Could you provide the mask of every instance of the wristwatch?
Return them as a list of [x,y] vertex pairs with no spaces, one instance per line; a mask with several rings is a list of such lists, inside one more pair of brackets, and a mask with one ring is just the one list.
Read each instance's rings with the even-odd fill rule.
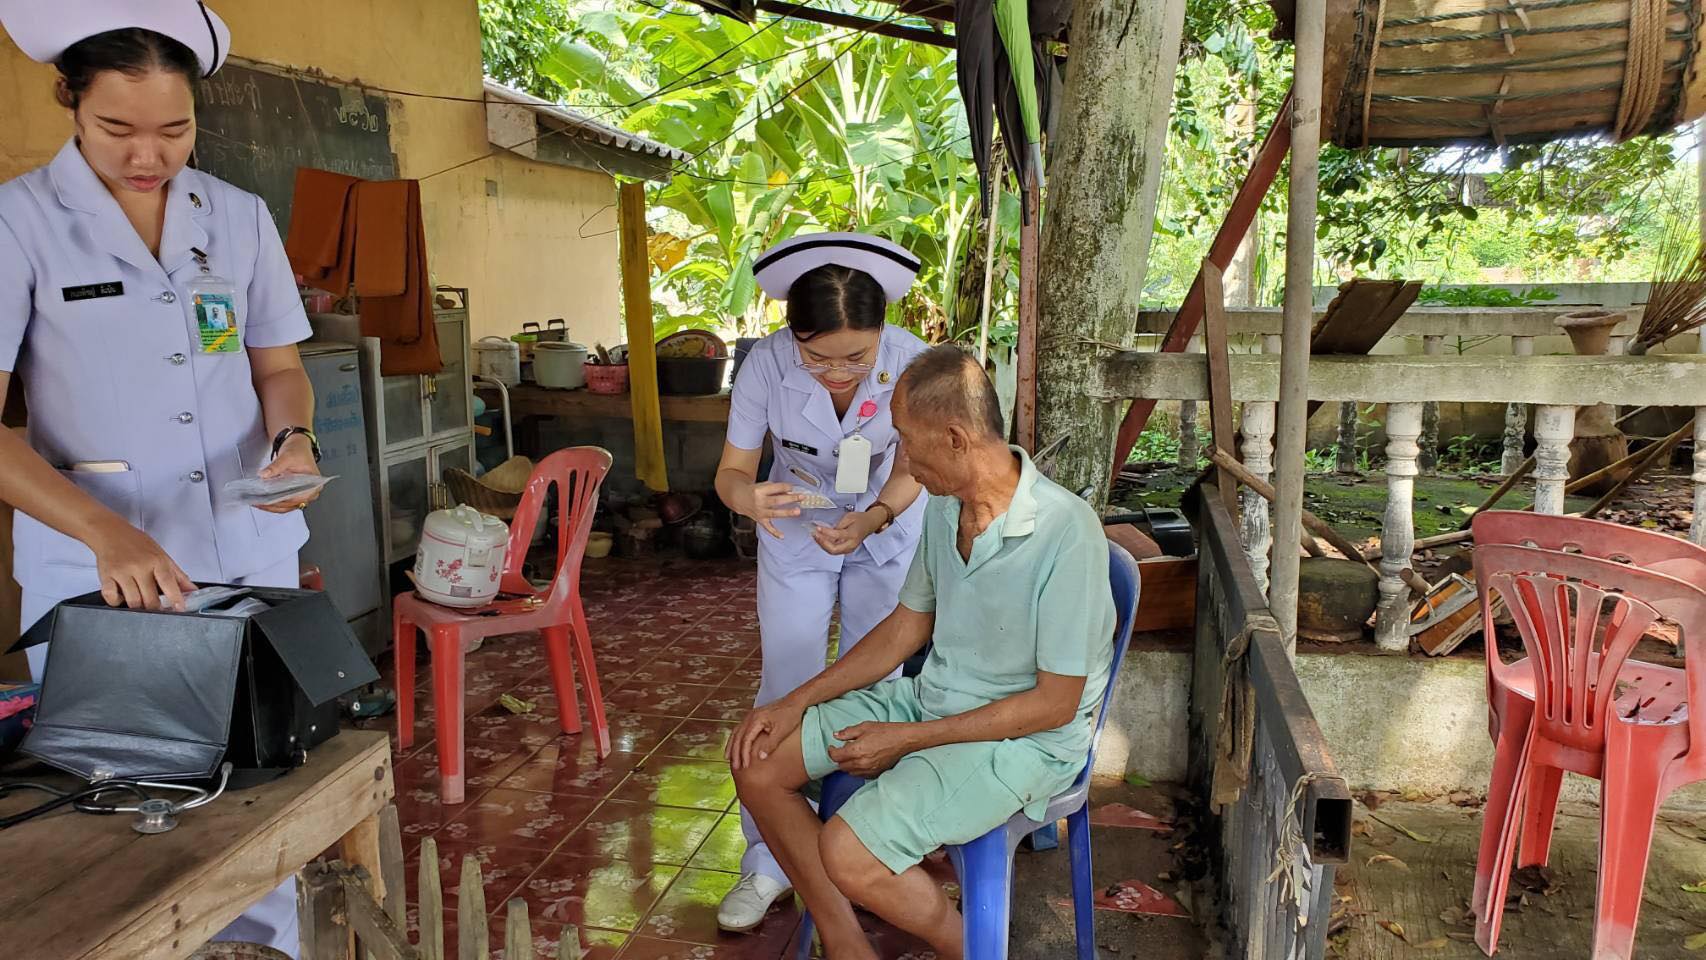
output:
[[276,458],[283,445],[293,436],[298,434],[306,436],[310,443],[314,461],[318,464],[322,458],[322,453],[315,434],[309,428],[301,426],[291,426],[281,430],[273,439],[271,453],[272,457]]
[[879,499],[872,504],[872,509],[880,508],[886,513],[886,518],[882,524],[878,527],[876,532],[880,533],[887,530],[895,522],[896,514],[892,507]]

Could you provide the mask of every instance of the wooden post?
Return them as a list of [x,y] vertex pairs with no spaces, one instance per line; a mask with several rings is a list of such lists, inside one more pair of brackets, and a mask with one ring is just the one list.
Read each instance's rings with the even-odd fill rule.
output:
[[1423,425],[1423,403],[1389,403],[1385,427],[1388,438],[1386,471],[1388,490],[1382,534],[1382,548],[1376,628],[1376,646],[1387,652],[1403,652],[1408,649],[1409,589],[1400,573],[1410,565],[1414,542],[1413,509],[1414,480],[1419,471],[1417,440]]
[[[1270,482],[1272,468],[1272,449],[1271,440],[1274,430],[1275,404],[1271,401],[1246,401],[1242,408],[1243,461],[1252,474],[1264,482]],[[1266,499],[1254,490],[1246,487],[1242,494],[1242,537],[1256,583],[1265,592],[1268,587],[1269,551],[1272,544],[1269,507]]]
[[[1520,470],[1525,459],[1523,454],[1527,429],[1528,412],[1526,404],[1512,402],[1506,407],[1501,468],[1502,476],[1511,477]],[[1512,351],[1515,356],[1532,356],[1534,352],[1534,341],[1532,337],[1512,337]]]
[[[1194,472],[1198,470],[1198,461],[1201,455],[1198,427],[1197,423],[1200,413],[1198,400],[1181,400],[1180,406],[1178,430],[1179,434],[1179,452],[1176,464],[1180,470]],[[1198,352],[1202,349],[1200,337],[1193,337],[1185,352]]]
[[[469,918],[484,918],[488,915],[480,860],[475,854],[464,854],[461,869],[457,907],[460,915]],[[477,925],[458,926],[458,960],[487,960],[490,946],[487,928],[483,922]]]
[[628,344],[629,385],[635,438],[636,477],[652,490],[663,493],[669,489],[663,446],[662,422],[655,354],[645,190],[644,183],[628,182],[621,185],[619,191],[619,214],[620,260],[625,322]]
[[[1439,436],[1439,403],[1432,401],[1423,403],[1419,444],[1418,467],[1421,475],[1431,476],[1437,473]],[[1428,356],[1444,355],[1444,337],[1437,335],[1423,335],[1424,354]]]
[[[1233,405],[1231,397],[1230,351],[1225,310],[1222,272],[1206,257],[1201,268],[1204,285],[1204,343],[1209,369],[1212,441],[1217,451],[1236,457],[1233,424]],[[1215,478],[1222,504],[1229,518],[1235,516],[1238,508],[1236,482],[1222,469]]]
[[508,901],[505,929],[505,952],[506,960],[533,960],[533,939],[529,919],[528,906],[524,899],[517,897]]
[[1339,405],[1339,418],[1336,453],[1336,473],[1349,475],[1358,473],[1358,404],[1353,401],[1341,401]]
[[1317,210],[1325,22],[1325,0],[1297,0],[1295,7],[1292,142],[1288,201],[1285,288],[1279,396],[1276,415],[1276,491],[1274,541],[1283,547],[1274,551],[1268,601],[1289,651],[1295,652],[1299,563],[1298,552],[1289,547],[1301,539],[1307,431],[1309,354],[1313,319],[1313,279]]
[[351,934],[345,921],[344,893],[341,880],[325,862],[315,862],[304,868],[298,875],[297,904],[301,955],[319,960],[338,960],[355,956],[351,951]]
[[1084,387],[1095,380],[1104,343],[1130,343],[1150,246],[1184,16],[1185,0],[1138,4],[1115,0],[1078,0],[1071,25],[1073,47],[1052,155],[1048,212],[1042,244],[1038,366],[1038,434],[1050,440],[1067,437],[1055,460],[1055,480],[1071,491],[1093,489],[1097,506],[1103,505],[1114,470],[1114,440],[1119,408],[1093,396]]
[[1534,508],[1537,513],[1560,515],[1564,512],[1565,489],[1568,479],[1569,446],[1573,436],[1576,407],[1569,406],[1541,405],[1536,408],[1535,431],[1537,446],[1534,458],[1535,497]]

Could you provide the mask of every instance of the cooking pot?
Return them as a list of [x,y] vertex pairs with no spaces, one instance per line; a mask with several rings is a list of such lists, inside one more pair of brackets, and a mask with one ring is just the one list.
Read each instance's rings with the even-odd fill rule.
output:
[[427,517],[417,550],[414,579],[417,592],[428,601],[449,607],[477,607],[488,603],[496,596],[508,546],[509,532],[505,523],[464,504],[451,509],[434,511]]
[[487,336],[473,344],[474,374],[498,381],[509,387],[517,386],[520,382],[520,344],[502,337]]
[[585,373],[583,368],[589,356],[588,347],[577,343],[540,341],[534,345],[534,379],[539,386],[556,389],[577,389],[585,386]]

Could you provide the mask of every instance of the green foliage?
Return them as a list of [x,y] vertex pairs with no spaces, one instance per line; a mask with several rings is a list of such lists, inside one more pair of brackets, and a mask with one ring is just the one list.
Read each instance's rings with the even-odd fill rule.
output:
[[[803,230],[861,229],[889,237],[917,252],[925,264],[917,291],[899,309],[899,319],[936,337],[968,338],[977,331],[975,284],[962,284],[984,270],[976,187],[950,50],[791,20],[764,19],[756,26],[650,0],[480,0],[486,70],[494,78],[685,151],[694,157],[670,182],[651,191],[653,229],[679,245],[680,255],[655,261],[659,332],[704,325],[731,335],[763,333],[781,320],[751,279],[751,261],[767,246]],[[1323,150],[1316,282],[1331,285],[1358,273],[1410,277],[1437,283],[1642,279],[1649,273],[1667,208],[1691,208],[1696,187],[1675,138],[1641,138],[1619,145],[1586,138],[1499,150]],[[1276,21],[1268,4],[1189,0],[1144,301],[1156,305],[1178,304],[1290,84],[1290,49],[1270,38]],[[1251,275],[1255,303],[1278,303],[1284,251],[1283,214],[1287,188],[1284,169],[1264,200]],[[992,340],[1009,344],[1015,336],[1018,207],[1009,190],[1001,202],[992,305]],[[1492,306],[1539,302],[1533,290],[1511,296],[1426,292],[1424,302]],[[896,9],[874,0],[849,0],[837,8],[881,19]]]
[[1423,288],[1418,297],[1418,302],[1425,305],[1472,307],[1518,307],[1540,305],[1554,300],[1558,297],[1556,291],[1543,287],[1534,287],[1515,292],[1497,288],[1480,287],[1468,288],[1435,288]]

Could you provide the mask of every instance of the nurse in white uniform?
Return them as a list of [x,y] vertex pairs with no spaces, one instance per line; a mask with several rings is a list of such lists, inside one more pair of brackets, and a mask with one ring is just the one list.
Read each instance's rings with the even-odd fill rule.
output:
[[[760,524],[757,602],[762,641],[762,677],[757,706],[782,698],[825,668],[831,614],[840,607],[839,653],[844,654],[893,610],[917,543],[925,498],[910,471],[892,423],[890,403],[896,382],[907,364],[928,346],[915,335],[884,322],[886,307],[906,294],[920,266],[916,256],[892,242],[862,234],[832,233],[798,237],[778,245],[755,262],[755,277],[768,296],[787,303],[787,327],[755,344],[734,383],[727,440],[715,484],[720,497],[734,511]],[[786,877],[744,810],[741,821],[747,844],[740,881],[722,900],[718,921],[724,929],[741,932],[758,926],[773,903],[791,889]],[[765,435],[771,437],[774,462],[767,481],[757,477]]]
[[[308,535],[298,501],[258,510],[225,500],[221,486],[244,475],[317,474],[312,392],[295,345],[310,332],[278,232],[259,198],[185,166],[195,142],[193,83],[219,69],[230,46],[223,21],[197,0],[0,0],[0,23],[25,54],[59,68],[57,99],[69,112],[76,132],[51,163],[0,186],[0,394],[16,376],[28,403],[28,438],[0,429],[0,499],[15,507],[14,573],[23,588],[21,627],[26,629],[61,600],[100,589],[109,604],[153,608],[175,603],[199,581],[294,587],[298,581],[297,553]],[[258,942],[297,956],[294,881],[287,882],[215,938]],[[32,647],[31,671],[40,676],[46,648]]]

